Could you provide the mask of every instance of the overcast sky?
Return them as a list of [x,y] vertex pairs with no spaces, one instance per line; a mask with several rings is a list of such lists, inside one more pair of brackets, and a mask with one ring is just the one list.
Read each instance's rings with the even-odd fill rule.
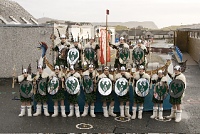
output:
[[80,21],[89,22],[105,22],[105,10],[108,9],[110,10],[110,14],[107,21],[114,22],[140,21],[152,21],[160,28],[167,26],[176,25],[183,25],[187,24],[200,23],[200,0],[12,0],[17,2],[31,14],[36,18],[47,17],[56,19],[73,21],[82,22]]

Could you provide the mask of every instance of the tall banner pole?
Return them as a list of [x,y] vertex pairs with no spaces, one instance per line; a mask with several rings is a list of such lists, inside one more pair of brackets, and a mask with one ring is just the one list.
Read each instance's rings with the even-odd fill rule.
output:
[[107,8],[106,13],[106,54],[105,59],[106,65],[107,67],[107,54],[108,40],[108,30],[107,29],[108,25],[108,21],[107,23],[108,19],[109,11]]

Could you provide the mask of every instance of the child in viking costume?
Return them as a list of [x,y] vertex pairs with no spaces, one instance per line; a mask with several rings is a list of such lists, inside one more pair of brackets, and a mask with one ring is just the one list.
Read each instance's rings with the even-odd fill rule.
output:
[[[154,89],[154,95],[152,97],[152,101],[154,104],[153,111],[153,115],[151,117],[152,119],[157,118],[157,114],[158,116],[159,114],[158,118],[161,120],[163,120],[163,99],[165,99],[166,94],[167,96],[168,87],[168,83],[167,85],[168,80],[167,77],[165,77],[162,70],[159,70],[158,72],[158,76],[157,74],[152,76],[152,84],[155,84]],[[161,89],[165,91],[162,91],[166,93],[164,94],[161,96],[160,97],[158,93],[156,93],[156,88],[163,88]],[[158,115],[158,110],[159,112],[159,113]],[[159,110],[158,109],[159,107]]]
[[[93,63],[96,69],[97,68],[99,67],[98,63],[99,55],[99,50],[100,48],[98,44],[96,44],[94,38],[91,38],[90,40],[84,47],[85,50],[84,51],[87,49],[91,49],[90,48],[94,50],[95,51],[94,58],[93,56],[92,59],[88,59],[90,63],[86,63],[89,64]],[[88,57],[90,58],[92,57],[90,57]]]
[[[72,65],[70,68],[70,72],[67,74],[66,79],[67,83],[66,81],[67,84],[66,87],[69,94],[68,97],[68,102],[70,103],[69,110],[70,108],[70,112],[68,116],[68,117],[72,117],[74,114],[74,105],[75,107],[75,113],[76,117],[80,117],[80,114],[78,102],[78,97],[80,93],[80,83],[79,85],[81,78],[81,77],[79,73],[75,71],[74,67]],[[73,80],[69,80],[68,82],[68,80],[70,76]],[[73,78],[74,76],[77,80],[77,81]],[[71,85],[71,84],[75,84],[76,82],[76,85]],[[73,86],[76,89],[72,89]],[[74,91],[77,91],[75,94]],[[69,87],[67,86],[69,83]],[[73,83],[71,82],[73,81]]]
[[[182,110],[181,108],[182,100],[184,96],[184,90],[185,92],[186,86],[186,80],[185,75],[181,73],[181,67],[178,65],[177,64],[174,68],[174,74],[170,75],[172,74],[168,73],[169,76],[172,80],[171,84],[170,82],[169,88],[176,88],[174,89],[179,90],[179,87],[183,88],[182,89],[181,91],[183,92],[179,97],[172,96],[172,94],[170,94],[170,100],[169,100],[172,105],[171,112],[172,113],[168,116],[166,117],[169,119],[175,118],[175,122],[180,122],[181,120],[181,116]],[[175,83],[175,80],[179,80],[179,82],[177,83]],[[174,94],[180,94],[178,93],[180,92],[176,93]],[[180,87],[175,86],[177,85]],[[171,90],[170,92],[172,92]]]
[[133,53],[135,53],[131,56],[134,56],[132,58],[134,61],[134,63],[137,69],[138,69],[140,65],[141,65],[145,66],[147,61],[146,56],[148,53],[148,51],[146,47],[144,47],[146,46],[142,44],[142,40],[138,40],[137,43],[138,44],[133,47]]
[[[120,37],[120,39],[119,43],[118,43],[115,45],[110,44],[110,45],[112,48],[117,50],[116,55],[114,67],[116,68],[124,66],[125,67],[126,67],[126,63],[122,63],[125,62],[121,59],[120,58],[120,52],[119,51],[124,48],[127,48],[125,49],[129,50],[129,46],[126,42],[125,44],[124,37]],[[128,54],[131,52],[127,52]]]
[[[95,108],[94,104],[96,100],[96,84],[97,84],[96,82],[99,74],[98,73],[95,69],[94,71],[94,67],[93,65],[89,65],[89,70],[88,70],[84,72],[83,73],[83,85],[85,96],[85,102],[84,111],[82,115],[80,116],[84,116],[83,117],[87,115],[88,113],[89,105],[90,103],[90,116],[92,117],[96,117],[96,115],[94,113],[94,108]],[[90,81],[91,79],[93,83],[93,87],[88,87],[91,85],[88,79],[85,78],[89,77],[90,79]],[[92,88],[94,89],[91,89]]]
[[25,109],[27,106],[28,115],[29,117],[32,116],[32,105],[31,105],[33,92],[32,79],[31,75],[27,73],[27,69],[23,69],[23,74],[19,76],[18,77],[16,81],[16,82],[20,83],[20,95],[21,107],[21,111],[19,115],[19,117],[21,117],[25,115]]
[[134,119],[136,118],[136,112],[138,103],[139,105],[138,114],[138,118],[141,119],[142,119],[143,107],[145,97],[140,96],[136,93],[136,89],[137,81],[141,79],[141,78],[145,78],[148,82],[150,81],[150,77],[149,75],[145,73],[145,70],[143,65],[140,65],[139,70],[140,71],[135,72],[133,76],[134,80],[134,89],[135,87],[134,94],[134,104],[132,108],[132,110],[133,114],[131,118]]
[[34,96],[34,98],[37,103],[36,107],[37,109],[36,108],[36,113],[33,114],[33,116],[37,116],[41,114],[42,111],[41,106],[42,108],[42,104],[43,102],[43,106],[44,114],[45,116],[49,116],[48,110],[47,99],[48,101],[47,92],[47,85],[48,85],[47,83],[49,79],[49,77],[47,73],[43,71],[43,68],[40,64],[38,67],[38,72],[37,72],[35,77],[36,83],[35,82],[36,86],[36,92]]
[[[111,89],[111,93],[109,95],[105,96],[101,95],[101,99],[103,102],[103,107],[102,105],[104,116],[105,117],[109,117],[109,115],[115,117],[116,117],[116,114],[112,113],[114,112],[114,95],[113,97],[114,91],[113,92],[112,87],[110,87]],[[110,85],[111,85],[114,79],[113,80],[113,75],[109,74],[109,67],[105,66],[107,67],[104,67],[104,71],[100,76],[99,74],[98,81],[98,85],[100,84],[101,86],[100,80],[103,78],[108,78],[112,81],[111,82],[110,84],[108,81],[106,83],[105,81],[103,86]],[[107,102],[110,102],[109,109],[108,111],[107,109]],[[100,92],[100,89],[98,89],[99,90]],[[97,87],[99,88],[99,86]],[[105,87],[101,87],[103,88]]]
[[62,65],[67,66],[67,62],[66,57],[67,59],[67,53],[70,47],[70,43],[66,41],[66,35],[62,34],[60,38],[61,42],[58,44],[53,48],[53,46],[51,46],[51,48],[52,50],[57,52],[56,63],[56,65],[60,65],[58,66]]
[[[128,116],[126,117],[131,117],[131,115],[129,113],[129,102],[130,98],[129,93],[128,89],[129,91],[129,81],[131,78],[132,77],[130,73],[124,71],[126,70],[124,66],[121,67],[121,72],[117,74],[116,74],[115,78],[117,81],[115,83],[115,88],[118,88],[118,89],[121,88],[123,88],[118,91],[120,92],[115,94],[119,94],[121,93],[125,94],[121,96],[118,95],[118,96],[120,103],[120,116],[123,117]],[[128,91],[126,94],[122,93],[124,92],[122,92],[124,89],[124,87],[125,86],[126,86],[125,89],[126,88],[125,91]],[[122,79],[121,80],[121,82],[119,78],[124,78],[125,78],[126,81],[125,81]],[[125,115],[124,112],[124,103],[126,103],[125,106]],[[115,89],[115,93],[116,91],[116,89]],[[122,90],[122,91],[119,91],[121,90]]]
[[[50,81],[49,83],[53,82],[53,77],[57,78],[59,82],[58,89],[58,90],[55,94],[53,93],[54,94],[49,93],[52,95],[52,99],[54,102],[54,114],[52,114],[52,117],[57,117],[58,115],[58,103],[60,100],[61,113],[62,117],[66,117],[65,108],[64,99],[65,101],[65,94],[64,87],[65,89],[64,83],[65,79],[64,78],[64,74],[60,71],[60,67],[56,65],[54,68],[54,73],[53,71],[50,75]],[[49,87],[47,88],[50,88],[50,84]]]

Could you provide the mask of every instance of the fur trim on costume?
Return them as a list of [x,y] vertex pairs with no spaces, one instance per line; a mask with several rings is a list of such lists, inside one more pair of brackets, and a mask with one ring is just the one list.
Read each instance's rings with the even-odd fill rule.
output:
[[[81,77],[79,73],[77,72],[76,72],[72,75],[75,77],[80,79]],[[70,77],[71,76],[71,72],[70,71],[67,75],[67,77]]]
[[[49,76],[49,77],[53,77],[56,76],[55,72],[52,72]],[[62,72],[59,72],[58,77],[60,78],[65,76],[61,74],[63,73]]]
[[[83,72],[82,76],[89,75],[89,70],[85,70],[87,71]],[[93,76],[95,76],[95,72],[96,71],[96,76],[100,75],[99,74],[96,70],[95,71],[94,70],[93,72]]]
[[91,48],[95,49],[96,45],[96,43],[92,43],[92,45],[89,44],[91,43],[87,43],[84,48]]
[[[18,77],[18,82],[22,82],[24,79],[24,75],[23,74],[19,76]],[[32,81],[31,75],[29,73],[27,79],[28,81]]]
[[[100,79],[103,78],[107,78],[107,77],[103,72],[101,75],[100,74],[98,78]],[[112,81],[113,79],[113,75],[109,74],[109,77]]]
[[[47,78],[49,75],[45,72],[43,70],[42,74],[42,78]],[[40,75],[39,76],[39,72],[37,72],[36,74],[36,78],[35,76],[36,80],[38,79]]]
[[[131,78],[131,74],[127,72],[125,72],[125,76],[127,79]],[[119,74],[116,74],[115,78],[117,79],[122,77],[121,73],[117,73]]]
[[[148,49],[144,46],[146,45],[141,45],[141,47],[143,50],[147,50]],[[133,47],[133,50],[139,46],[137,45]]]
[[[144,72],[143,76],[141,77],[144,78],[148,79],[149,82],[150,80],[150,76],[146,73]],[[135,79],[137,80],[141,79],[140,78],[139,72],[136,72],[135,75]]]

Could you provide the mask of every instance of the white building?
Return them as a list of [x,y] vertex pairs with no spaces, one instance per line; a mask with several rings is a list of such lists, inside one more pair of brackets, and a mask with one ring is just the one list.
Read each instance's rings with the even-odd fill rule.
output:
[[[109,26],[107,29],[109,31],[110,35],[111,39],[110,37],[110,42],[111,44],[115,44],[115,27],[113,27]],[[96,38],[97,37],[101,36],[99,35],[99,31],[102,29],[106,29],[107,28],[103,26],[95,26],[94,30]]]

